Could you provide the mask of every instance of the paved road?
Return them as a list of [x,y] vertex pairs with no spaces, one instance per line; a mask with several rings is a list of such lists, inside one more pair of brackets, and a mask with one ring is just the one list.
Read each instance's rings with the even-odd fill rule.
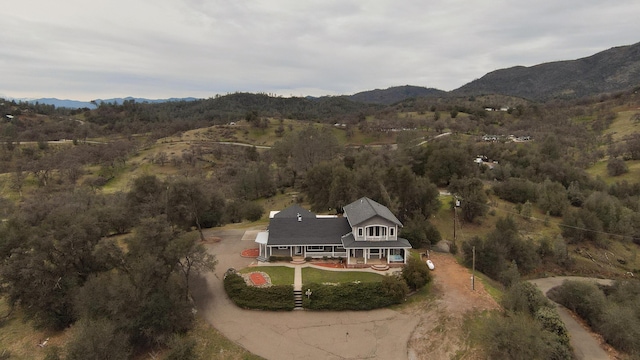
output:
[[271,312],[239,309],[229,300],[224,291],[222,281],[223,274],[229,267],[242,268],[250,264],[253,260],[240,257],[241,250],[255,247],[253,240],[242,240],[244,230],[225,230],[207,233],[222,238],[220,242],[207,245],[207,250],[217,256],[219,263],[215,271],[195,280],[192,286],[195,302],[201,316],[227,337],[253,353],[269,359],[408,359],[407,343],[412,332],[419,322],[418,317],[388,309],[357,312],[315,312],[307,311]]
[[[594,336],[572,317],[568,310],[562,306],[556,303],[557,310],[560,317],[565,324],[571,338],[570,342],[574,350],[574,352],[578,360],[609,360],[610,358],[606,352],[602,348],[599,341]],[[611,285],[613,281],[609,280],[566,276],[568,277],[553,277],[530,280],[530,282],[536,285],[545,295],[552,288],[560,285],[566,280],[589,281],[595,282],[606,285]]]

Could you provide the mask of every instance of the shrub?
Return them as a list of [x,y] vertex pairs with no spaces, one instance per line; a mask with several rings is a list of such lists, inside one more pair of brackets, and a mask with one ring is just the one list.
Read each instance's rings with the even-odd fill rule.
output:
[[640,342],[637,340],[640,339],[640,320],[631,307],[620,306],[612,303],[605,312],[601,323],[597,324],[595,327],[598,332],[603,335],[604,339],[610,344],[620,350],[633,354],[640,354]]
[[77,324],[73,332],[73,337],[66,347],[67,354],[66,359],[71,360],[102,359],[127,359],[131,352],[131,348],[126,335],[117,331],[115,324],[105,320],[90,321],[86,320]]
[[417,290],[421,288],[431,281],[431,275],[426,263],[413,257],[409,257],[407,264],[403,267],[402,272],[402,277],[405,281],[409,288],[413,290]]
[[328,285],[312,283],[303,285],[303,289],[310,289],[312,293],[310,297],[303,296],[303,307],[315,310],[370,310],[385,307],[399,303],[404,299],[404,295],[400,296],[402,294],[401,285],[399,285],[393,280],[387,278],[387,282],[344,283],[336,285]]
[[511,286],[503,295],[501,303],[505,309],[514,312],[524,312],[532,316],[538,312],[541,308],[550,308],[551,304],[536,286],[528,282],[518,282]]
[[625,162],[625,161],[619,158],[610,158],[607,163],[607,172],[609,176],[618,176],[628,172],[629,171],[628,167]]
[[293,310],[294,306],[293,289],[292,285],[279,285],[263,288],[248,286],[242,276],[235,273],[229,273],[224,280],[224,287],[229,297],[237,306],[247,309],[276,310]]
[[532,319],[528,315],[521,313],[511,313],[505,316],[495,313],[485,322],[483,329],[483,343],[487,354],[487,358],[494,359],[520,359],[524,360],[533,359],[572,359],[571,353],[568,347],[564,346],[558,336],[543,329],[540,324]]
[[555,308],[545,306],[539,308],[536,312],[534,317],[537,322],[542,326],[544,330],[548,331],[558,336],[559,341],[564,345],[568,347],[569,346],[570,338],[564,323],[558,314]]
[[188,360],[196,358],[195,347],[196,349],[196,343],[195,339],[188,337],[175,335],[171,340],[169,345],[170,349],[168,353],[165,358],[165,360]]
[[536,184],[528,180],[516,178],[509,178],[507,181],[496,183],[492,188],[495,194],[502,199],[514,203],[525,204],[527,201],[532,202],[536,202]]
[[[285,262],[292,261],[292,257],[290,256],[277,256],[273,255],[269,257],[269,262],[274,262],[283,261]],[[306,261],[310,261],[310,259]],[[307,259],[306,257],[305,260]]]
[[242,212],[242,217],[250,221],[255,221],[260,220],[264,212],[264,208],[259,204],[255,202],[244,202]]
[[551,289],[548,293],[549,298],[561,304],[581,316],[589,325],[593,326],[601,321],[605,308],[607,300],[602,290],[598,286],[593,283],[574,281],[565,281],[561,286]]
[[385,296],[394,299],[399,302],[405,298],[409,292],[409,288],[403,278],[397,275],[386,275],[382,281],[382,290]]

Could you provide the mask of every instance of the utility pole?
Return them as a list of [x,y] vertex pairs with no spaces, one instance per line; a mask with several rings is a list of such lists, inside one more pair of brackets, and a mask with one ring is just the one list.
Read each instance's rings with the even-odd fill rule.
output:
[[460,201],[459,201],[456,196],[454,199],[454,216],[453,227],[454,225],[453,232],[453,242],[454,246],[456,245],[457,235],[456,237],[457,218],[457,207],[460,206]]
[[471,277],[472,285],[472,290],[475,290],[475,246],[473,246],[472,249],[472,255],[473,253],[472,260],[472,279]]
[[457,216],[456,211],[457,213],[457,208],[454,204],[454,211],[453,228],[453,243],[455,246],[456,242],[456,220]]

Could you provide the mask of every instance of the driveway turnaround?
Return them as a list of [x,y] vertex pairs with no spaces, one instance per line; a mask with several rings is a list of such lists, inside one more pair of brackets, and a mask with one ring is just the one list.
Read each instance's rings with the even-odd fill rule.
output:
[[368,311],[323,312],[303,311],[274,312],[240,309],[232,303],[225,293],[222,282],[224,272],[231,267],[238,269],[248,266],[253,260],[239,256],[242,250],[256,246],[251,236],[244,237],[245,230],[217,230],[206,234],[221,238],[219,242],[206,245],[209,252],[216,255],[219,262],[215,271],[194,280],[192,287],[195,301],[200,315],[228,338],[253,353],[268,359],[407,359],[407,344],[412,332],[419,322],[418,317],[388,309]]
[[[599,341],[579,323],[574,319],[566,308],[554,302],[560,317],[564,323],[570,335],[570,343],[578,360],[609,360],[610,358],[606,352],[602,348]],[[567,277],[553,277],[530,280],[530,282],[536,285],[545,295],[551,288],[562,285],[565,280],[598,282],[597,283],[605,285],[611,285],[613,280],[596,279],[590,278],[565,276]]]

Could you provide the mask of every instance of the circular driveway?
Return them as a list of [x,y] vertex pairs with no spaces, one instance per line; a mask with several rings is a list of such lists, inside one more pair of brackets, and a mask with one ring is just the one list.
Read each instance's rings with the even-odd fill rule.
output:
[[205,245],[208,251],[216,256],[219,262],[215,271],[194,279],[192,286],[192,293],[199,312],[203,318],[230,339],[251,352],[268,359],[407,359],[407,343],[414,329],[419,322],[419,317],[388,309],[357,312],[317,312],[307,311],[273,312],[240,309],[231,302],[224,291],[222,280],[224,272],[231,267],[239,269],[248,266],[253,260],[239,256],[243,249],[255,247],[253,239],[242,240],[245,229],[209,231],[207,235],[221,238],[220,242]]

